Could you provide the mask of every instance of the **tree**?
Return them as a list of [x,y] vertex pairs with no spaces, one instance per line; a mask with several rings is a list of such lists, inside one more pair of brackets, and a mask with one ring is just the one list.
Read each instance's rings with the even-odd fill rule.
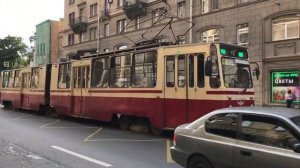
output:
[[[7,69],[19,68],[20,66],[20,62],[24,54],[27,53],[27,45],[22,42],[22,38],[20,37],[12,36],[8,36],[3,39],[0,39],[0,71]],[[4,67],[4,62],[8,62],[9,63],[9,67]]]

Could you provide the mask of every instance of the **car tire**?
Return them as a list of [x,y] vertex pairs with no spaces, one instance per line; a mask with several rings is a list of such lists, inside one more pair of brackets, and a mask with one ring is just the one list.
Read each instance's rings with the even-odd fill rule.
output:
[[209,160],[204,157],[203,157],[199,155],[195,155],[197,156],[193,156],[190,160],[189,158],[188,164],[188,168],[213,168],[213,167],[209,161]]

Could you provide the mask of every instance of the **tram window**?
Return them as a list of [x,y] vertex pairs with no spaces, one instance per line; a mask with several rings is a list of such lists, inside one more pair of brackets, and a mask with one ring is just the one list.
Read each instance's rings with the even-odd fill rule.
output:
[[189,87],[194,87],[194,55],[190,55],[189,58]]
[[178,87],[185,87],[186,81],[185,83],[186,79],[186,73],[185,68],[186,70],[185,65],[185,55],[182,55],[178,56]]
[[73,78],[73,82],[74,88],[78,88],[78,79],[77,81],[78,75],[78,69],[79,68],[75,67],[73,69],[73,76],[74,74]]
[[104,87],[108,87],[109,71],[109,59],[107,58],[99,58],[101,59],[97,59],[93,60],[92,69],[92,76],[91,87],[94,88]]
[[39,84],[39,68],[38,67],[36,68],[32,68],[31,79],[31,88],[38,88]]
[[197,58],[198,58],[197,63],[197,74],[198,72],[197,77],[198,77],[197,81],[197,85],[200,89],[201,88],[205,86],[204,69],[204,56],[203,54],[199,54]]
[[110,87],[121,88],[125,88],[130,86],[131,80],[131,55],[126,55],[124,56],[120,56],[111,58],[111,62],[110,77]]
[[9,71],[9,79],[8,86],[9,88],[13,88],[14,78],[14,74],[15,76],[14,71]]
[[211,53],[212,69],[212,75],[210,77],[210,81],[209,81],[211,89],[212,88],[219,88],[221,85],[219,71],[218,58],[217,54],[217,50],[216,46],[212,45],[211,48],[210,55]]
[[132,87],[146,87],[151,88],[156,86],[156,80],[157,60],[157,56],[155,52],[149,52],[145,53],[133,54],[133,63],[132,82]]
[[175,85],[175,69],[174,71],[175,64],[175,60],[174,56],[168,56],[166,62],[166,86],[169,87],[174,87]]
[[29,88],[30,82],[30,73],[23,73],[22,84],[22,88]]
[[4,71],[3,74],[2,88],[7,88],[8,87],[9,77],[9,72],[8,71]]
[[84,66],[82,67],[81,68],[81,76],[82,74],[81,78],[82,76],[81,87],[84,88],[88,88],[89,84],[89,78],[90,80],[89,76],[90,70],[89,66]]
[[14,84],[12,85],[16,88],[19,88],[20,86],[20,70],[16,70],[15,73]]
[[59,68],[58,81],[58,88],[65,89],[70,87],[70,63],[67,63],[63,64],[59,64]]

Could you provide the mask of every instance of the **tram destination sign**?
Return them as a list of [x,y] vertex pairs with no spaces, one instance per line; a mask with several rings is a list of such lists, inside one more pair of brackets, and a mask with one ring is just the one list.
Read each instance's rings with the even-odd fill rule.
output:
[[220,44],[220,54],[223,56],[235,57],[237,58],[244,59],[248,59],[248,56],[247,49],[242,47],[236,46],[225,44]]

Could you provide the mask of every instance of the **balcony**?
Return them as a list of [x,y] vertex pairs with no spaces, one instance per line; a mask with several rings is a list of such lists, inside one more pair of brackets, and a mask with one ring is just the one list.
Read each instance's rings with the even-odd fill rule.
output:
[[70,22],[70,26],[72,30],[75,34],[78,34],[86,32],[87,30],[88,23],[87,22],[87,17],[81,17],[83,16],[76,18],[72,21]]
[[109,14],[109,10],[103,10],[105,11],[101,11],[101,17],[100,18],[102,21],[109,20],[110,16]]
[[137,17],[146,15],[147,3],[139,1],[137,1],[134,3],[127,2],[127,3],[128,4],[124,5],[123,10],[128,19],[132,19]]

